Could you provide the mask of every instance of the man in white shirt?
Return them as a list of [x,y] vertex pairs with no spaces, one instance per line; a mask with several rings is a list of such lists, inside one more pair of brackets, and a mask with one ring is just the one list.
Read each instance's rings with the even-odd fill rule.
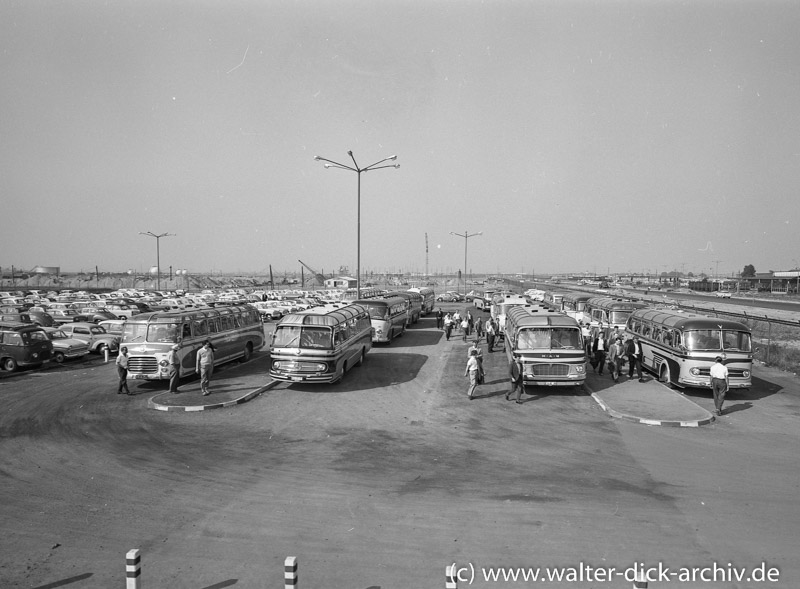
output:
[[722,406],[724,402],[725,396],[729,387],[729,375],[727,367],[723,364],[723,360],[721,356],[717,356],[710,370],[712,389],[717,416],[722,415]]

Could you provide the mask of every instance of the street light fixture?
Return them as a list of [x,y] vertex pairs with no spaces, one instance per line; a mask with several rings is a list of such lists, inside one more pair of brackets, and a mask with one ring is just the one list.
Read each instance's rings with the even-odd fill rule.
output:
[[175,236],[175,234],[164,233],[160,234],[156,234],[148,231],[149,232],[139,232],[140,235],[145,235],[150,236],[155,238],[157,243],[157,290],[161,291],[160,290],[160,238],[168,236]]
[[360,260],[360,225],[361,177],[360,173],[385,168],[400,168],[399,164],[393,164],[379,165],[389,161],[395,161],[398,156],[394,155],[362,168],[358,166],[352,151],[347,151],[353,162],[353,166],[348,165],[324,158],[320,156],[315,156],[314,160],[325,162],[324,167],[341,169],[356,172],[358,177],[357,192],[357,274],[356,278],[357,282],[357,298],[361,299]]
[[465,249],[464,276],[463,274],[464,282],[464,293],[466,298],[467,290],[467,244],[469,238],[475,236],[482,235],[482,231],[476,232],[471,234],[465,230],[463,234],[451,231],[449,234],[465,238]]

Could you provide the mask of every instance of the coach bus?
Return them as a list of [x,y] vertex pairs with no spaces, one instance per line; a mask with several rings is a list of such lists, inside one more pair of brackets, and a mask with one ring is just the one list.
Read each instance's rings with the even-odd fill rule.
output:
[[408,289],[409,292],[416,292],[420,294],[422,298],[421,316],[425,316],[432,312],[435,306],[435,293],[433,289],[428,287],[422,287],[416,288],[417,287]]
[[545,291],[542,301],[551,309],[559,312],[563,310],[563,300],[569,293],[561,291]]
[[507,311],[511,308],[517,306],[532,306],[531,300],[528,297],[514,293],[504,292],[500,293],[495,293],[492,298],[491,308],[490,313],[497,326],[497,333],[500,338],[503,338]]
[[515,306],[507,310],[505,325],[505,349],[509,362],[515,357],[521,357],[523,366],[523,383],[527,385],[558,386],[579,386],[586,381],[586,352],[580,327],[575,319],[564,314],[541,307],[531,307]]
[[386,294],[387,297],[399,297],[407,299],[409,304],[408,309],[407,327],[418,322],[422,313],[422,297],[419,293],[412,291],[394,291]]
[[643,352],[643,367],[657,376],[659,380],[671,386],[686,387],[711,388],[710,369],[719,355],[728,369],[730,388],[750,388],[752,383],[752,367],[753,359],[751,330],[745,325],[736,321],[673,310],[638,309],[628,317],[626,332],[638,336]]
[[354,301],[357,299],[367,299],[380,297],[384,292],[383,290],[373,287],[362,287],[360,290],[360,296],[357,288],[349,288],[344,291],[340,299],[349,303]]
[[372,343],[390,343],[394,337],[403,335],[406,329],[409,304],[407,299],[400,297],[386,297],[382,298],[355,300],[355,304],[363,305],[368,311],[372,327]]
[[592,296],[587,294],[573,293],[564,294],[562,301],[562,312],[569,316],[574,318],[581,324],[584,320],[589,321],[589,316],[586,310],[586,303]]
[[585,313],[587,313],[592,327],[601,327],[605,330],[610,330],[615,327],[624,332],[628,318],[635,310],[648,308],[646,304],[632,301],[628,299],[605,297],[592,297],[587,300],[585,304]]
[[273,379],[281,381],[317,383],[337,383],[351,367],[361,364],[372,346],[372,328],[368,311],[364,306],[356,304],[340,306],[334,304],[284,316],[276,326],[270,345],[271,365],[269,373]]
[[241,304],[204,309],[174,310],[138,314],[127,320],[124,326],[121,345],[127,347],[129,352],[128,379],[169,380],[169,368],[166,357],[173,345],[178,344],[179,371],[181,377],[195,373],[197,352],[205,340],[209,340],[215,351],[214,366],[236,359],[249,360],[254,351],[260,350],[265,342],[263,327],[258,309],[248,304]]

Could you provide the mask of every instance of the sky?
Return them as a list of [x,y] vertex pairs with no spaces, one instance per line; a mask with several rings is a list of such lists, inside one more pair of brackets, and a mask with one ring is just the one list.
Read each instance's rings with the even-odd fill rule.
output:
[[[604,273],[677,271],[731,275],[750,263],[760,272],[800,266],[800,2],[782,1],[363,0],[70,1],[8,0],[0,4],[0,189],[3,225],[0,231],[0,269],[57,266],[63,271],[145,271],[155,265],[194,272],[300,272],[300,260],[326,274],[361,265],[362,272],[452,273],[465,268],[471,273]],[[352,166],[349,150],[361,169],[395,154],[400,167],[362,172],[325,168],[315,155]],[[172,234],[158,240],[139,233]]]

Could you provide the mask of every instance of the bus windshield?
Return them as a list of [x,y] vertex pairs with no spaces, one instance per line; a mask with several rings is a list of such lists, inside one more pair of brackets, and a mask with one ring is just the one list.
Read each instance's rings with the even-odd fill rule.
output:
[[630,310],[621,311],[617,310],[612,310],[610,313],[610,322],[614,325],[624,325],[632,313],[632,311]]
[[707,329],[709,330],[697,330],[687,331],[685,337],[686,346],[688,350],[697,351],[705,351],[734,350],[746,352],[751,352],[751,338],[749,333],[731,330]]
[[377,306],[369,305],[369,313],[370,319],[387,320],[390,318],[389,307],[380,305],[381,306]]
[[517,350],[546,349],[556,348],[575,349],[581,349],[581,334],[579,330],[572,328],[533,328],[520,331],[517,343]]
[[290,325],[282,326],[279,325],[275,333],[273,344],[274,347],[294,347],[316,349],[332,349],[331,329],[327,327],[313,326],[294,326]]

